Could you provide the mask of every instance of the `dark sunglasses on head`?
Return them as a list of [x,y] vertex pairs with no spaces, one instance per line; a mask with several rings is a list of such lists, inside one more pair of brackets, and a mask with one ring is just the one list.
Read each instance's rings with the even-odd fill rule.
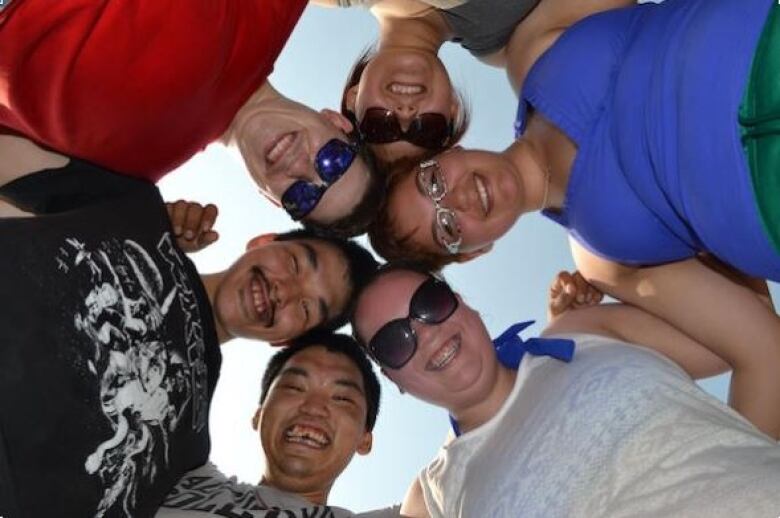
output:
[[445,147],[452,136],[452,125],[446,117],[439,113],[424,113],[416,116],[411,122],[407,130],[403,132],[398,116],[391,110],[377,107],[367,108],[362,119],[359,123],[358,128],[362,138],[366,143],[383,144],[403,140],[427,149],[440,149]]
[[428,324],[439,324],[445,321],[454,313],[458,306],[458,301],[455,295],[446,283],[433,277],[429,277],[414,293],[409,304],[409,312],[407,317],[393,320],[385,324],[371,339],[368,344],[368,350],[378,363],[385,367],[392,369],[400,369],[411,360],[417,349],[417,338],[411,324],[412,319]]
[[354,146],[340,139],[334,138],[325,143],[316,154],[314,163],[315,169],[324,184],[316,184],[302,180],[297,180],[285,190],[281,198],[282,206],[295,221],[300,220],[310,213],[317,205],[327,189],[337,181],[349,168],[356,156],[357,150]]

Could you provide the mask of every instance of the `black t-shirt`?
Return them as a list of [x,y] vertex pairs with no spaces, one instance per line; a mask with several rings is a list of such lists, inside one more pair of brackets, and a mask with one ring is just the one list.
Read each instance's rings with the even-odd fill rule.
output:
[[181,474],[206,462],[209,453],[208,412],[221,361],[211,308],[195,267],[175,245],[165,207],[154,185],[114,174],[74,159],[66,168],[33,174],[2,187],[0,194],[39,216],[34,218],[0,219],[0,517],[151,517]]

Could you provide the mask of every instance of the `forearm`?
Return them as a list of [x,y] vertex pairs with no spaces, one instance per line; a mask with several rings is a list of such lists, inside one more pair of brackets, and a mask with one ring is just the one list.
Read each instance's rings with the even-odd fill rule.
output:
[[694,379],[709,377],[725,372],[729,369],[729,365],[707,348],[668,323],[636,307],[620,303],[610,303],[579,309],[570,310],[558,316],[544,333],[581,332],[591,333],[614,338],[629,343],[644,346],[662,354],[676,363]]
[[731,365],[734,371],[731,388],[731,402],[734,407],[764,432],[776,437],[780,432],[780,318],[752,291],[711,270],[695,259],[688,260],[657,267],[636,269],[622,267],[594,257],[580,248],[575,253],[575,260],[586,278],[604,292],[620,300],[637,306],[667,322]]

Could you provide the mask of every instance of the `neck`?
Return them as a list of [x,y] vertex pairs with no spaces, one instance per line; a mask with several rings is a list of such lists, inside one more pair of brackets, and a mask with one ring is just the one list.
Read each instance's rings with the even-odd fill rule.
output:
[[216,309],[216,295],[223,278],[226,272],[221,272],[210,274],[204,274],[200,276],[208,297],[214,318],[213,318],[219,343],[221,345],[233,338],[233,336],[221,325]]
[[456,410],[450,408],[450,412],[456,420],[462,433],[465,433],[482,425],[495,416],[507,399],[514,386],[516,378],[516,371],[504,367],[499,365],[496,377],[485,397],[481,397],[478,402],[465,408]]
[[524,194],[520,201],[521,206],[519,208],[522,214],[548,208],[558,208],[562,197],[553,185],[550,168],[545,152],[524,136],[515,141],[503,152],[513,165],[515,173],[519,178]]
[[378,19],[380,29],[379,46],[380,50],[390,48],[412,48],[437,54],[443,43],[452,37],[452,32],[439,12],[431,9],[425,16],[414,18],[406,18],[383,16]]
[[316,505],[327,505],[327,501],[332,485],[322,488],[308,488],[296,487],[301,485],[300,479],[296,478],[288,483],[283,480],[279,480],[266,470],[261,480],[261,484],[268,486],[287,493],[292,494]]
[[284,98],[282,94],[275,90],[271,84],[266,80],[249,98],[238,111],[231,122],[228,128],[219,140],[226,145],[231,145],[235,143],[236,134],[238,129],[259,104],[273,100]]

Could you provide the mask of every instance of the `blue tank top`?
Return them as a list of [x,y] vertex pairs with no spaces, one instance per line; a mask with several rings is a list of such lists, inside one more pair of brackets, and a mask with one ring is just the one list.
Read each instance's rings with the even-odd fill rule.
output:
[[545,211],[545,215],[568,228],[573,236],[587,248],[601,256],[626,264],[651,265],[689,258],[699,251],[708,251],[748,274],[780,281],[780,259],[764,230],[754,198],[750,174],[740,141],[737,114],[750,69],[753,53],[773,0],[667,0],[661,4],[644,4],[594,15],[573,26],[534,64],[523,86],[516,125],[519,134],[525,127],[529,105],[561,129],[578,146],[561,212]]

